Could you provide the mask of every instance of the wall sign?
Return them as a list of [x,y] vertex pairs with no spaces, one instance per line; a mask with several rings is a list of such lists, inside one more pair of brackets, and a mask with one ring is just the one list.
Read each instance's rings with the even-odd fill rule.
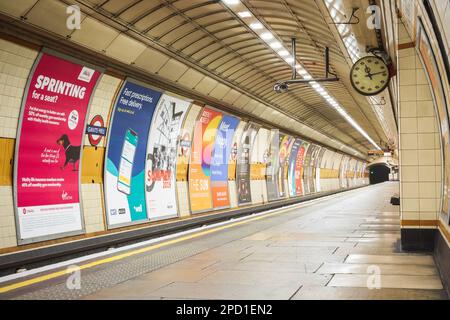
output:
[[98,146],[98,145],[102,139],[107,133],[107,129],[104,125],[104,120],[102,116],[101,115],[97,115],[93,117],[93,118],[90,122],[90,124],[86,126],[86,134],[88,134],[88,138],[91,145],[94,146]]

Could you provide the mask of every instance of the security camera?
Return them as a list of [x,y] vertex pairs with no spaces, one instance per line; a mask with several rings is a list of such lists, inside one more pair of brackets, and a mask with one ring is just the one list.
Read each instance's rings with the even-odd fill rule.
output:
[[287,83],[283,82],[284,83],[279,83],[275,84],[274,89],[277,93],[284,93],[288,91],[289,87]]

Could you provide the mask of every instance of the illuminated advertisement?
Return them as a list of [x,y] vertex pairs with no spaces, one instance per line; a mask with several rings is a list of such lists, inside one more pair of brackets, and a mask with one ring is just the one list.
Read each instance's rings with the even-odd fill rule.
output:
[[14,191],[15,191],[18,242],[21,244],[57,238],[63,235],[78,234],[84,231],[80,201],[80,173],[82,146],[85,130],[85,121],[92,93],[100,76],[100,72],[78,63],[71,62],[44,52],[36,62],[25,93],[20,117],[19,132],[16,143]]
[[218,128],[216,135],[212,158],[211,169],[211,186],[213,206],[215,208],[226,208],[230,206],[230,200],[228,186],[229,158],[231,154],[233,145],[232,145],[235,132],[240,121],[238,118],[228,115],[224,115]]
[[305,194],[303,184],[304,178],[303,180],[304,172],[304,158],[307,150],[309,146],[309,142],[303,142],[301,146],[297,155],[295,173],[296,194],[299,195],[303,195]]
[[301,150],[302,145],[302,141],[299,139],[295,139],[291,151],[289,159],[288,178],[289,190],[289,194],[292,198],[298,195],[297,191],[298,187],[297,185],[300,174],[301,165],[298,167],[299,154]]
[[190,104],[191,103],[165,94],[160,99],[153,117],[147,148],[145,184],[145,188],[147,215],[151,221],[172,218],[178,216],[176,192],[176,177],[175,173],[176,167],[178,140],[181,127]]
[[192,213],[208,211],[212,209],[211,177],[211,166],[212,152],[214,147],[217,130],[222,120],[222,113],[212,109],[205,107],[202,111],[194,129],[194,135],[191,153],[191,159],[189,167],[189,194],[191,209]]
[[161,93],[132,81],[125,81],[116,101],[112,116],[105,159],[105,198],[108,227],[116,227],[148,221],[145,194],[145,167],[147,155],[147,145],[150,127],[155,109],[160,98]]
[[238,204],[241,205],[248,204],[252,202],[251,194],[250,175],[250,164],[251,150],[255,140],[259,127],[259,126],[253,123],[249,123],[242,134],[238,148],[237,158],[236,177],[238,200]]
[[306,195],[311,193],[312,191],[310,187],[311,184],[310,181],[312,178],[311,162],[312,154],[315,148],[314,145],[310,144],[309,145],[307,149],[304,161],[303,177],[304,187],[304,194]]
[[289,145],[290,147],[292,137],[285,135],[280,135],[279,161],[279,164],[280,168],[278,174],[278,176],[279,198],[283,198],[287,196],[287,192],[285,183],[287,164],[288,159],[289,161]]
[[272,133],[271,139],[270,150],[268,154],[268,160],[266,170],[266,179],[268,199],[270,201],[279,200],[279,191],[278,178],[280,162],[279,161],[279,156],[280,136],[278,130],[272,130],[271,135]]

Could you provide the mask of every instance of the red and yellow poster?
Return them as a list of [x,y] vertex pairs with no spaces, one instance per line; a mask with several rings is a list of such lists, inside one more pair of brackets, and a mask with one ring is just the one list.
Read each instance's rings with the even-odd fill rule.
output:
[[192,213],[203,212],[212,209],[211,176],[211,168],[212,152],[214,147],[217,130],[222,119],[222,113],[205,107],[201,113],[199,118],[196,123],[194,131],[194,136],[192,146],[191,159],[189,169],[189,182],[190,204]]

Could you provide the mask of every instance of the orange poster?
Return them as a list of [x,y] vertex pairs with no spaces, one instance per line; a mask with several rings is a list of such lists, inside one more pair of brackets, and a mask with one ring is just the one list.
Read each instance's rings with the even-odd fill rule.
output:
[[211,167],[212,153],[214,146],[217,130],[222,119],[222,113],[205,107],[195,125],[194,134],[192,145],[191,159],[189,169],[189,194],[191,210],[194,213],[207,211],[212,209],[211,176]]

